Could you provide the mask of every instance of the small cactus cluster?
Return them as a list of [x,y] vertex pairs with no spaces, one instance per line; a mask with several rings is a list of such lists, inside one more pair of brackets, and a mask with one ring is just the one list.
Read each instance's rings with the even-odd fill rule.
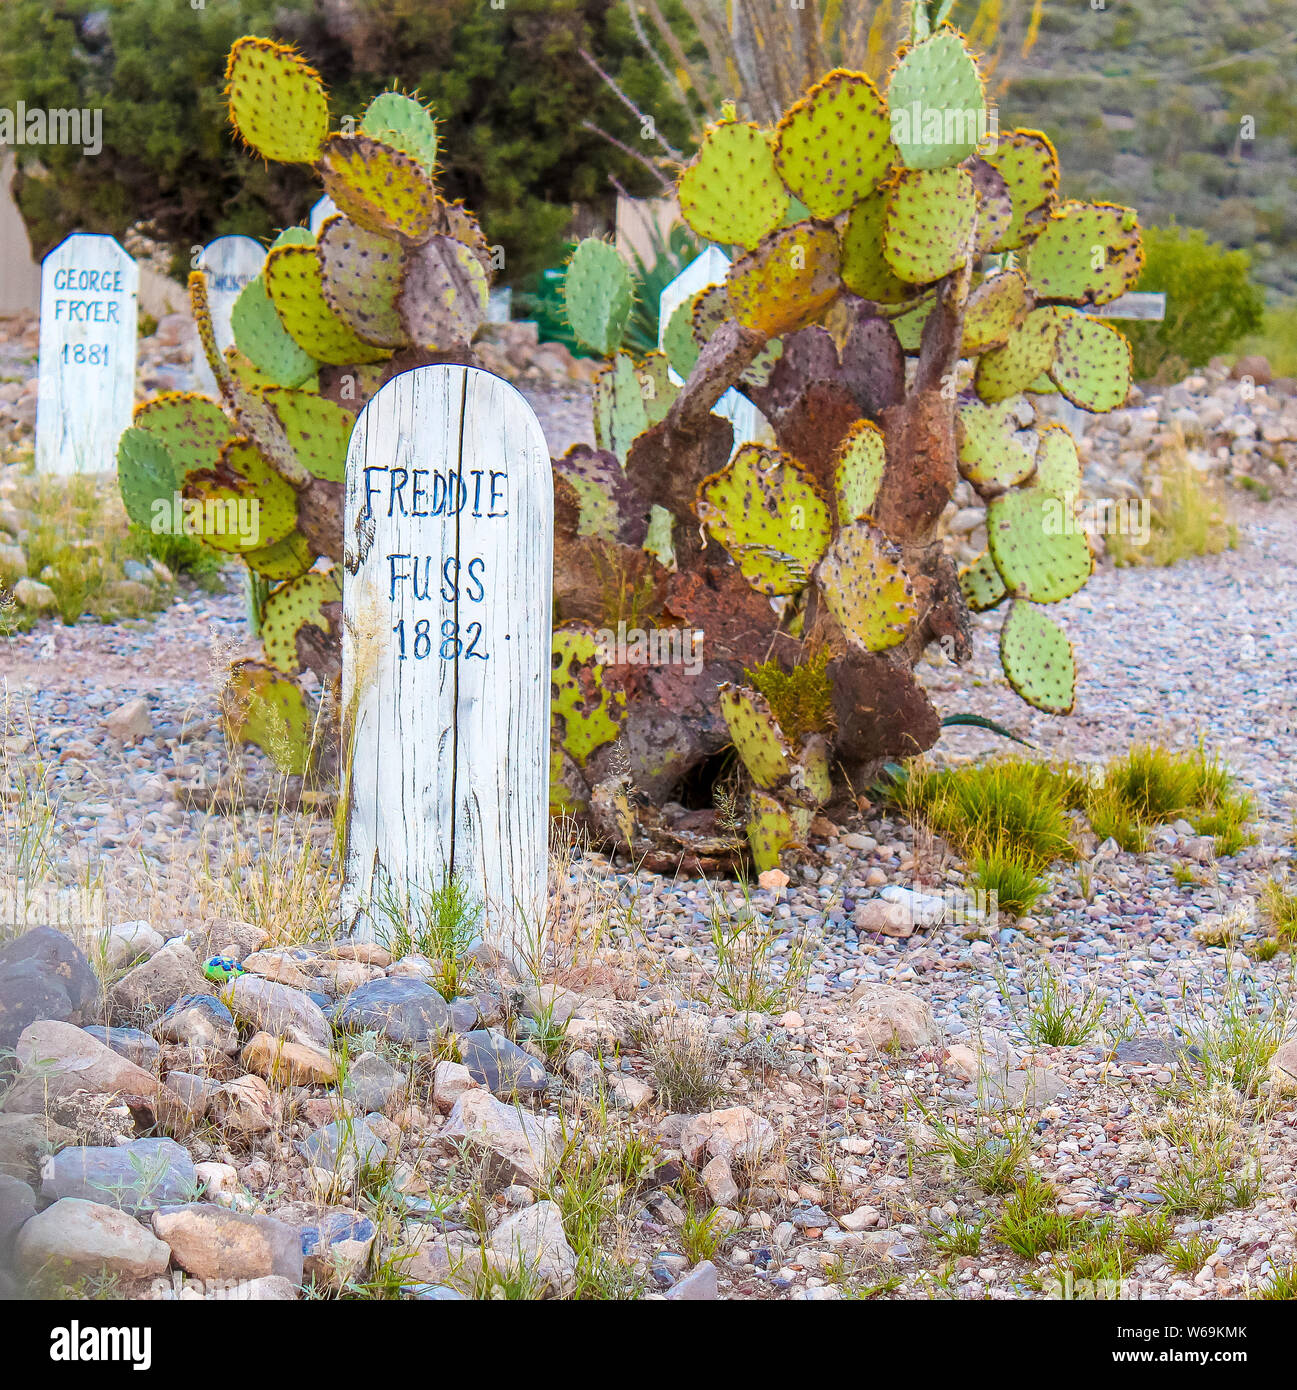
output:
[[[1081,485],[1077,447],[1062,425],[1038,423],[1037,397],[1056,392],[1085,411],[1109,411],[1127,398],[1132,360],[1125,337],[1092,311],[1131,288],[1143,263],[1137,219],[1129,208],[1060,200],[1058,159],[1047,137],[1030,129],[989,134],[983,77],[961,34],[945,23],[901,49],[882,94],[864,73],[831,71],[767,131],[727,111],[679,177],[680,210],[693,232],[734,252],[725,280],[682,303],[665,326],[662,351],[638,362],[614,349],[630,305],[630,278],[609,245],[589,239],[574,252],[566,284],[569,319],[583,343],[612,357],[595,384],[595,441],[556,461],[557,606],[565,702],[553,749],[555,807],[597,816],[616,780],[665,801],[693,769],[732,744],[747,772],[747,841],[761,869],[803,838],[814,811],[891,759],[933,744],[941,723],[912,667],[934,641],[959,661],[971,655],[969,613],[1008,605],[999,643],[1005,678],[1029,705],[1062,715],[1074,707],[1075,665],[1070,640],[1045,609],[1079,590],[1094,568],[1087,537],[1065,514]],[[707,661],[693,685],[674,672],[597,664],[578,585],[562,577],[609,568],[640,575],[658,625],[704,628]],[[794,748],[743,672],[771,658],[790,671],[827,652],[835,725]],[[962,476],[987,508],[988,551],[958,576],[942,545],[941,516]],[[769,421],[775,443],[737,440],[712,407],[730,387],[745,395]]]
[[302,678],[309,670],[327,693],[334,689],[340,670],[341,596],[336,564],[342,555],[342,495],[346,454],[354,417],[378,387],[399,370],[434,361],[472,362],[469,342],[485,316],[493,256],[473,215],[437,192],[437,122],[420,101],[393,91],[375,97],[354,131],[330,132],[327,94],[319,76],[295,51],[262,38],[244,37],[232,45],[226,70],[230,123],[251,151],[265,159],[313,166],[337,209],[315,235],[301,227],[288,228],[270,245],[262,271],[241,293],[232,311],[233,346],[217,351],[202,271],[190,275],[191,300],[203,347],[219,387],[219,399],[173,392],[141,405],[118,447],[121,494],[132,521],[149,528],[157,505],[177,495],[219,517],[232,505],[255,506],[255,537],[202,525],[195,533],[207,546],[241,557],[266,593],[258,614],[263,660],[239,662],[226,688],[225,715],[232,737],[259,744],[288,771],[302,773],[310,762],[316,718]]

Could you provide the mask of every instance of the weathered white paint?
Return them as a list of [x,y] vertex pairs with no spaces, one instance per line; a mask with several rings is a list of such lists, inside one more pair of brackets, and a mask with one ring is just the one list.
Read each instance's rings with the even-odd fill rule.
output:
[[[266,254],[265,249],[252,238],[239,235],[228,235],[214,239],[201,251],[197,268],[206,274],[208,298],[217,345],[222,352],[233,343],[231,316],[235,302],[245,286],[260,273]],[[192,353],[193,368],[197,389],[210,395],[217,394],[217,384],[195,332]]]
[[[730,260],[716,246],[709,246],[662,290],[659,301],[659,349],[663,344],[664,336],[672,314],[679,304],[709,285],[724,283]],[[773,443],[773,431],[762,413],[742,394],[732,388],[723,394],[711,413],[730,419],[733,427],[733,454],[745,442]],[[680,385],[682,380],[675,371],[669,371],[670,378]]]
[[1166,294],[1162,292],[1131,292],[1122,295],[1093,311],[1099,317],[1129,320],[1163,321],[1165,317]]
[[36,466],[39,473],[62,474],[104,472],[114,469],[118,437],[131,424],[136,361],[139,271],[135,262],[112,236],[75,233],[46,255],[42,268],[36,448]]
[[486,906],[485,939],[517,956],[540,936],[546,896],[553,527],[552,475],[545,437],[528,403],[511,385],[486,371],[454,365],[420,367],[393,378],[363,409],[354,428],[348,455],[344,511],[343,703],[349,780],[343,921],[361,935],[373,936],[370,900],[386,881],[402,899],[458,876]]
[[334,202],[329,196],[325,195],[320,198],[312,207],[308,215],[308,227],[312,234],[317,237],[324,222],[330,217],[337,214],[339,210]]

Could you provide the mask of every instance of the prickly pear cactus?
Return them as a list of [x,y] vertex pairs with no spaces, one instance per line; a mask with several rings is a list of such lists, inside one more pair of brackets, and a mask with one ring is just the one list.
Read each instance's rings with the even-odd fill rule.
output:
[[243,290],[232,311],[233,347],[217,352],[202,271],[190,276],[191,301],[203,346],[219,386],[219,400],[179,392],[142,404],[118,445],[119,482],[128,513],[138,525],[153,526],[161,513],[211,548],[243,559],[263,598],[256,613],[265,659],[241,662],[232,673],[223,704],[231,737],[260,745],[285,771],[304,773],[318,757],[324,722],[301,680],[309,671],[328,695],[340,672],[341,596],[335,564],[341,560],[343,467],[354,417],[389,374],[431,361],[472,361],[470,340],[484,318],[493,258],[472,214],[443,198],[437,185],[437,121],[419,101],[392,91],[374,98],[355,133],[329,132],[328,96],[319,76],[298,53],[263,38],[246,37],[232,45],[226,71],[230,124],[251,153],[263,159],[311,165],[340,211],[314,235],[302,227],[285,229],[269,249],[261,273]]
[[[720,244],[732,258],[724,283],[702,290],[671,316],[663,341],[671,399],[655,412],[637,388],[648,374],[616,347],[630,300],[613,248],[594,240],[577,247],[567,285],[569,318],[587,344],[611,356],[595,390],[597,446],[555,465],[581,486],[578,500],[557,509],[556,571],[622,577],[602,611],[658,638],[659,654],[638,660],[624,640],[590,658],[599,676],[579,677],[581,644],[565,646],[563,688],[622,694],[616,730],[595,703],[586,717],[565,697],[564,740],[585,752],[562,787],[563,803],[650,865],[709,864],[721,839],[706,821],[713,790],[747,789],[743,821],[730,820],[730,850],[769,868],[804,836],[816,809],[845,799],[887,760],[912,755],[936,742],[941,721],[913,668],[931,642],[963,661],[971,655],[970,613],[1000,610],[1002,670],[1013,689],[1036,709],[1062,715],[1074,707],[1076,671],[1071,642],[1046,610],[1084,585],[1094,565],[1086,538],[1067,516],[1081,481],[1075,443],[1042,405],[1050,393],[1092,412],[1119,406],[1130,389],[1130,352],[1122,335],[1092,312],[1132,287],[1142,265],[1138,221],[1130,208],[1060,201],[1058,160],[1046,136],[1031,130],[996,131],[988,120],[983,75],[963,36],[946,23],[930,30],[925,3],[915,3],[912,40],[901,49],[882,92],[863,73],[832,71],[767,131],[729,112],[707,131],[678,184],[683,217],[697,235]],[[789,677],[823,672],[823,728],[786,730],[749,673],[772,662]],[[943,544],[943,517],[962,478],[987,509],[988,551],[958,574]],[[768,421],[775,442],[739,440],[713,408],[728,389],[744,394]],[[555,595],[559,622],[593,619],[570,583]],[[691,670],[662,654],[701,634],[701,655]]]

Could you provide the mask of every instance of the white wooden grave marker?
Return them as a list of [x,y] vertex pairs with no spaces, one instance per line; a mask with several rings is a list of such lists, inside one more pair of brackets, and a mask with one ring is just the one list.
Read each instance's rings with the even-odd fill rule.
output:
[[339,209],[329,195],[324,195],[312,207],[308,215],[308,227],[312,234],[318,238],[321,227],[326,219],[338,213]]
[[[234,305],[244,287],[260,273],[266,254],[265,249],[252,238],[239,235],[229,235],[215,238],[200,253],[198,268],[206,274],[209,305],[217,345],[222,353],[234,342],[231,318]],[[195,333],[193,353],[193,367],[197,390],[214,396],[219,388]]]
[[485,906],[484,938],[515,956],[539,940],[546,903],[553,529],[552,475],[546,440],[528,403],[511,385],[486,371],[456,365],[435,365],[403,372],[382,388],[361,412],[350,439],[344,500],[343,697],[349,786],[343,924],[372,939],[378,897],[415,902],[454,875]]
[[[659,348],[662,348],[670,317],[679,304],[709,285],[724,283],[730,263],[724,253],[713,245],[703,252],[662,290],[659,302]],[[773,443],[773,431],[763,415],[754,404],[734,388],[730,388],[720,398],[712,412],[730,420],[733,427],[733,455],[744,442]],[[668,374],[677,385],[682,384],[682,379],[671,369]]]
[[118,437],[132,422],[136,360],[139,269],[117,240],[107,235],[72,234],[49,253],[42,263],[36,442],[36,469],[43,474],[93,473],[114,470]]

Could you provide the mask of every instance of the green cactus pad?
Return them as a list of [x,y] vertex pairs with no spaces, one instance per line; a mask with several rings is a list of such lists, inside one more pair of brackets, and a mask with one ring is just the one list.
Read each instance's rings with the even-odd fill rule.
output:
[[414,98],[392,91],[375,96],[366,108],[360,126],[361,132],[414,158],[430,177],[436,172],[438,151],[437,123],[429,110]]
[[692,230],[705,240],[750,248],[781,223],[788,206],[788,195],[776,169],[769,136],[750,123],[726,121],[708,127],[696,156],[681,176],[678,189],[681,213]]
[[737,320],[769,338],[798,330],[817,319],[837,297],[840,285],[838,236],[832,227],[811,222],[800,222],[774,232],[756,249],[733,263],[726,279],[729,299]]
[[598,645],[593,631],[585,625],[571,625],[554,629],[552,646],[551,709],[553,740],[582,768],[595,750],[619,737],[627,713],[624,693],[605,687],[602,667],[598,660]]
[[240,437],[231,440],[224,446],[216,467],[191,470],[184,475],[183,492],[186,498],[216,505],[214,515],[219,522],[227,516],[223,503],[254,502],[257,508],[256,533],[250,547],[232,526],[223,530],[204,527],[201,539],[213,548],[229,553],[240,554],[272,545],[293,533],[297,525],[296,492],[249,441]]
[[862,519],[870,513],[875,504],[883,476],[886,459],[883,433],[873,423],[863,420],[852,425],[837,448],[833,463],[836,510],[839,525]]
[[155,520],[154,503],[161,501],[170,504],[179,484],[181,475],[164,441],[157,436],[143,429],[133,427],[124,430],[118,442],[117,469],[119,488],[127,515],[134,524],[151,531]]
[[1041,488],[1031,487],[1003,494],[988,505],[987,524],[989,551],[1010,595],[1040,603],[1060,602],[1083,587],[1093,570],[1093,559],[1084,533],[1068,527],[1063,500]]
[[1060,715],[1071,714],[1075,703],[1076,668],[1073,647],[1063,630],[1036,606],[1019,601],[1011,604],[1000,635],[1000,658],[1005,675],[1014,691],[1030,705],[1045,712]]
[[613,452],[624,466],[631,444],[649,427],[648,414],[641,385],[633,360],[627,353],[618,353],[611,363],[601,369],[594,382],[594,422],[596,441],[599,447]]
[[699,300],[706,291],[701,291],[696,295],[683,301],[672,311],[662,340],[663,348],[671,368],[683,379],[687,379],[700,353],[700,346],[694,335],[692,322],[694,309]]
[[246,37],[238,39],[230,50],[225,74],[230,117],[237,133],[252,150],[265,159],[293,163],[314,162],[328,131],[328,102],[320,75],[293,50],[263,38]]
[[568,264],[564,281],[564,300],[568,320],[578,340],[593,351],[602,355],[610,355],[621,345],[634,303],[633,281],[625,262],[612,245],[598,238],[588,237],[578,244]]
[[445,351],[465,347],[485,318],[488,299],[488,281],[481,264],[470,247],[450,237],[438,235],[406,254],[405,271],[397,307],[408,336],[424,349]]
[[970,609],[979,612],[993,609],[1007,597],[1007,590],[988,550],[983,552],[972,564],[960,570],[959,575],[960,588]]
[[994,249],[1002,251],[1018,248],[1036,236],[1045,224],[1057,203],[1059,183],[1059,165],[1054,147],[1042,132],[1020,129],[999,137],[995,149],[985,154],[985,161],[999,171],[1007,184],[1012,206],[1012,219]]
[[233,306],[231,321],[236,346],[242,355],[273,384],[297,388],[317,371],[317,361],[291,337],[284,327],[266,290],[264,275],[258,275],[244,287]]
[[891,73],[887,96],[890,110],[890,137],[908,168],[918,170],[950,169],[972,154],[986,134],[984,83],[976,65],[958,33],[944,25],[938,32],[911,47]]
[[918,614],[912,584],[902,564],[900,551],[880,529],[863,520],[839,528],[836,539],[816,571],[816,581],[829,609],[851,645],[865,652],[882,651],[902,641]]
[[768,595],[792,594],[806,586],[833,533],[829,507],[813,478],[796,460],[778,450],[745,443],[726,467],[700,483],[693,510],[711,534],[734,558],[749,585]]
[[1038,299],[1059,301],[1078,306],[1100,305],[1112,301],[1132,287],[1138,279],[1144,260],[1137,214],[1131,209],[1116,205],[1066,202],[1048,218],[1037,236],[1019,257],[1030,288]]
[[928,297],[906,312],[891,319],[891,325],[904,352],[908,354],[916,354],[920,347],[923,329],[932,311],[935,301],[933,297]]
[[668,509],[658,504],[653,504],[650,510],[645,536],[642,546],[643,550],[657,561],[666,571],[675,572],[678,567],[674,544],[675,517]]
[[440,208],[435,185],[418,160],[365,134],[334,134],[325,141],[318,163],[326,193],[344,215],[363,229],[397,238],[407,245],[421,244],[433,232]]
[[[313,246],[287,245],[270,251],[263,272],[266,291],[283,327],[302,350],[318,361],[333,365],[346,365],[381,361],[389,355],[388,351],[365,342],[332,311],[325,298],[320,264]],[[248,356],[257,361],[254,353],[248,352]]]
[[883,241],[887,196],[883,191],[877,190],[858,201],[852,209],[842,233],[841,274],[843,282],[851,292],[869,301],[886,304],[900,303],[913,296],[912,286],[898,277],[883,256]]
[[283,540],[257,550],[241,552],[241,557],[251,570],[269,580],[282,581],[296,578],[310,569],[315,557],[314,548],[301,532],[294,532]]
[[832,776],[827,741],[822,735],[812,734],[802,745],[790,781],[790,791],[815,807],[823,805],[831,799],[833,792]]
[[316,394],[279,388],[268,388],[261,393],[264,400],[273,408],[296,455],[311,476],[332,482],[343,482],[348,445],[356,417],[353,413],[332,401]]
[[649,426],[659,423],[667,414],[679,393],[680,388],[670,379],[668,361],[665,353],[655,351],[647,354],[636,369],[647,419]]
[[1058,394],[1058,389],[1047,373],[1043,373],[1024,389],[1031,394]]
[[299,776],[306,772],[309,764],[314,726],[314,719],[302,687],[258,662],[242,661],[234,667],[221,694],[222,721],[228,737],[234,742],[254,744],[262,749],[285,774]]
[[974,380],[977,393],[983,400],[993,402],[1004,400],[1025,390],[1037,376],[1048,370],[1053,362],[1059,334],[1057,314],[1051,305],[1032,311],[1011,333],[1003,345],[983,353],[978,359]]
[[311,571],[278,586],[267,598],[261,620],[261,637],[266,660],[271,666],[287,675],[297,675],[303,668],[297,649],[297,636],[309,627],[316,627],[327,637],[332,630],[340,631],[340,614],[336,608],[333,622],[325,611],[326,605],[341,604],[341,590],[337,572],[322,573]]
[[294,488],[304,488],[310,481],[310,475],[297,456],[276,413],[265,400],[260,389],[248,389],[236,378],[232,377],[227,384],[225,394],[239,429],[271,463],[279,475]]
[[1051,423],[1041,429],[1036,459],[1035,485],[1060,497],[1078,494],[1081,486],[1082,472],[1075,440],[1067,428],[1059,423]]
[[1059,311],[1060,326],[1055,357],[1049,375],[1066,399],[1081,408],[1098,414],[1123,406],[1129,393],[1132,367],[1132,352],[1128,341],[1123,334],[1102,320],[1079,314]]
[[865,74],[838,69],[830,73],[785,113],[777,128],[773,159],[783,181],[813,217],[833,218],[873,191],[887,174],[894,159],[886,107],[872,81]]
[[799,835],[790,810],[775,798],[764,792],[753,792],[750,799],[749,819],[746,831],[754,867],[760,872],[778,868],[782,851],[798,842]]
[[273,251],[285,246],[314,246],[316,242],[315,234],[307,227],[299,226],[290,226],[281,230],[271,244],[269,250]]
[[925,284],[939,279],[957,269],[971,254],[977,214],[976,194],[969,173],[957,168],[906,170],[888,190],[882,252],[897,277],[912,284]]
[[733,316],[725,284],[705,286],[691,301],[690,327],[695,343],[700,349],[704,347],[716,330]]
[[1013,216],[1012,200],[1006,181],[995,167],[980,158],[969,161],[968,170],[973,181],[977,202],[977,225],[975,235],[975,248],[980,253],[987,253],[996,248],[1012,224]]
[[578,509],[577,536],[616,541],[622,524],[622,504],[629,501],[626,476],[616,459],[608,452],[597,451],[584,444],[572,446],[562,458],[553,460],[553,470],[556,482],[567,483],[575,497]]
[[136,407],[133,419],[134,427],[147,431],[165,445],[180,475],[197,468],[211,468],[217,465],[221,451],[233,433],[228,418],[217,403],[201,395],[190,393],[166,393]]
[[403,259],[400,244],[391,238],[366,230],[340,215],[329,218],[320,231],[317,248],[324,297],[331,311],[363,341],[380,347],[397,348],[409,343],[397,307],[403,271]]
[[217,343],[208,294],[205,273],[199,270],[192,270],[188,279],[188,290],[196,329],[205,358],[218,384],[223,390],[229,378],[229,371]]
[[747,772],[758,787],[769,790],[787,782],[794,768],[794,749],[785,736],[765,697],[753,689],[724,682],[718,688],[720,708],[735,747]]
[[1027,307],[1026,284],[1022,273],[1016,269],[1009,269],[990,276],[971,293],[966,303],[963,324],[962,355],[973,356],[1004,344],[1025,315]]
[[1038,438],[1035,432],[1023,428],[1024,420],[1029,422],[1032,414],[1030,407],[1020,395],[995,404],[970,401],[960,405],[956,417],[956,435],[960,474],[981,490],[1005,490],[1025,481],[1035,469]]

